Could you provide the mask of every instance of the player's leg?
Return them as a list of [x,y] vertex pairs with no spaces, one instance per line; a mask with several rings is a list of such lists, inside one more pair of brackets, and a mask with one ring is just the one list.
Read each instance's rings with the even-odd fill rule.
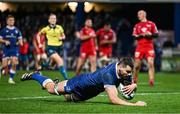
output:
[[68,78],[67,73],[64,67],[63,60],[57,53],[53,53],[55,54],[52,54],[50,58],[54,61],[55,61],[58,67],[60,72],[63,76],[66,81]]
[[145,54],[147,61],[149,69],[148,68],[149,80],[149,85],[152,86],[154,85],[154,71],[155,73],[154,66],[154,59],[155,55],[154,50],[153,48],[149,48],[148,50],[147,48],[146,55]]
[[81,73],[82,68],[86,60],[86,58],[83,58],[80,56],[77,61],[76,72],[75,72],[77,76]]
[[149,69],[148,70],[149,78],[149,82],[150,86],[153,86],[154,84],[154,71],[155,73],[154,68],[154,58],[150,57],[148,57],[147,60]]
[[34,54],[35,60],[35,65],[36,71],[37,71],[41,70],[40,61],[40,54],[36,54],[35,56]]
[[57,65],[59,69],[60,74],[61,73],[65,80],[69,79],[68,78],[66,70],[65,71],[63,60],[57,52],[59,49],[57,46],[47,46],[46,48],[47,54],[50,58],[50,60],[54,61]]
[[30,80],[34,80],[38,82],[43,88],[47,90],[47,92],[51,94],[55,94],[60,95],[58,94],[62,94],[66,93],[64,91],[64,85],[66,84],[67,80],[57,83],[57,84],[52,81],[53,80],[49,78],[49,77],[41,75],[42,74],[36,73],[26,73],[22,75],[21,80],[22,81]]
[[11,62],[11,67],[9,73],[10,77],[8,81],[8,83],[13,84],[15,84],[14,80],[13,80],[16,73],[16,66],[18,62],[18,58],[16,56],[12,56],[10,60]]
[[90,68],[91,73],[92,72],[96,71],[96,56],[89,56]]
[[141,66],[141,60],[139,59],[135,59],[134,65],[134,69],[133,80],[134,83],[137,83],[138,79],[138,74],[140,70]]
[[8,66],[9,57],[5,57],[2,59],[2,63],[1,74],[3,75],[7,73],[8,71],[7,72]]
[[89,52],[88,55],[87,54],[90,64],[90,71],[92,72],[96,71],[96,50],[93,50]]

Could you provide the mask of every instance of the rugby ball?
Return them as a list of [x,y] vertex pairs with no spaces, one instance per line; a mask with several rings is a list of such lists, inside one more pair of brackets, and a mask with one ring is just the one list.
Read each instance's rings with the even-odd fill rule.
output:
[[123,97],[124,98],[127,100],[130,100],[134,98],[134,91],[129,94],[124,93],[123,89],[124,87],[125,86],[121,83],[120,83],[117,89],[118,89],[119,92]]

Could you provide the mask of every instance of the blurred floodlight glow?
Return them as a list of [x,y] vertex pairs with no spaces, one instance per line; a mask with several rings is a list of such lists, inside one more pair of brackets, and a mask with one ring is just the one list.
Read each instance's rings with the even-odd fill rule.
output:
[[6,3],[0,2],[0,11],[4,11],[8,9],[8,4]]
[[93,8],[93,4],[88,2],[85,2],[84,5],[84,10],[86,13],[90,12]]
[[76,10],[78,3],[76,2],[68,2],[68,4],[69,8],[73,11],[71,12],[76,12]]

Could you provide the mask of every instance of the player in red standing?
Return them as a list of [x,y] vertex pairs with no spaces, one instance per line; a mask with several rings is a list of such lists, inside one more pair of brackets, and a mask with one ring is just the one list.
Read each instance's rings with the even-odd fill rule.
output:
[[138,18],[140,22],[136,24],[133,31],[133,35],[137,41],[137,44],[135,52],[135,61],[134,78],[134,82],[137,83],[138,77],[138,73],[140,69],[141,65],[141,60],[145,57],[147,61],[149,69],[148,70],[149,78],[149,82],[150,86],[153,86],[154,84],[154,58],[155,56],[153,42],[153,38],[157,38],[158,36],[158,31],[156,25],[151,21],[147,20],[146,16],[146,12],[143,10],[139,10],[137,14]]
[[101,66],[105,66],[109,61],[112,56],[112,44],[116,42],[116,36],[115,32],[111,29],[111,27],[110,23],[105,23],[103,28],[100,28],[96,33],[96,34],[98,38],[99,44],[98,42],[99,46],[99,52],[100,60],[99,58]]
[[80,35],[81,43],[80,52],[80,56],[78,60],[76,71],[76,74],[79,75],[86,60],[88,57],[90,64],[90,71],[92,72],[96,71],[96,46],[97,48],[96,43],[96,34],[93,28],[92,27],[92,20],[90,19],[86,19],[85,24],[85,25],[81,30]]
[[38,46],[37,33],[36,33],[33,38],[33,42],[34,50],[33,49],[35,60],[35,65],[36,71],[40,71],[42,69],[41,65],[41,61],[44,60],[46,61],[47,60],[47,56],[45,52],[45,36],[44,35],[40,35],[40,42],[42,46],[43,47],[40,47]]

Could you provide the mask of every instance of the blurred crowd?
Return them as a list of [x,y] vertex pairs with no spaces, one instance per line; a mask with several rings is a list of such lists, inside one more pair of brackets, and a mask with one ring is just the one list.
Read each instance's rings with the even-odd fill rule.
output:
[[[104,22],[108,22],[107,21],[111,24],[111,28],[115,31],[117,38],[117,40],[115,44],[113,44],[113,48],[112,57],[127,56],[133,56],[135,47],[134,42],[134,40],[132,36],[132,30],[134,25],[131,24],[129,20],[124,17],[117,14],[117,11],[107,12],[102,11],[100,12],[96,12],[93,10],[90,12],[85,14],[85,18],[86,18],[90,17],[93,21],[93,27],[95,31],[102,27],[103,27]],[[27,39],[24,41],[28,46],[26,53],[28,56],[28,60],[29,68],[34,67],[33,48],[33,37],[38,30],[38,29],[43,27],[48,24],[48,20],[47,22],[48,17],[51,12],[51,10],[47,8],[43,11],[37,10],[39,9],[34,9],[34,11],[27,11],[27,10],[20,7],[19,7],[16,12],[11,11],[7,10],[3,12],[0,12],[0,16],[1,28],[5,26],[6,22],[6,17],[9,13],[10,14],[14,15],[16,19],[16,23],[15,25],[19,28],[22,33],[24,39]],[[76,37],[75,33],[82,29],[77,26],[77,18],[76,13],[73,13],[68,7],[63,10],[57,9],[58,10],[52,12],[57,15],[57,23],[61,25],[64,29],[65,35],[66,35],[66,39],[64,42],[64,56],[65,61],[69,61],[67,57],[71,57],[73,58],[78,56],[79,51],[78,51],[80,43],[80,42]],[[26,62],[25,65],[27,64]]]

